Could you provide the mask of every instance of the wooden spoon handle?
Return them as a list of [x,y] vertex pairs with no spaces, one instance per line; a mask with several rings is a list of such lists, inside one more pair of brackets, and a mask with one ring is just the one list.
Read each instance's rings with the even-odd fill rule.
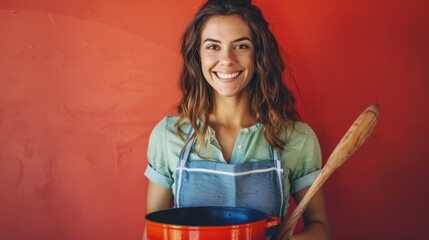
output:
[[281,226],[280,230],[275,237],[275,239],[290,239],[293,233],[295,227],[300,217],[307,207],[311,199],[322,186],[333,172],[343,164],[366,140],[374,128],[378,118],[379,112],[379,106],[375,104],[368,107],[356,120],[346,133],[332,153],[318,176],[305,195],[286,222]]

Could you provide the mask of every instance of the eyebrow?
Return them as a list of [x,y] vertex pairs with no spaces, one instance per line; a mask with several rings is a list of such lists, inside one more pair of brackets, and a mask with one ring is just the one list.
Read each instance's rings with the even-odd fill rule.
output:
[[[232,41],[233,43],[238,42],[245,40],[247,40],[251,42],[251,39],[247,37],[241,37]],[[208,41],[212,42],[221,43],[221,41],[214,39],[210,38],[206,38],[203,43],[204,43]]]

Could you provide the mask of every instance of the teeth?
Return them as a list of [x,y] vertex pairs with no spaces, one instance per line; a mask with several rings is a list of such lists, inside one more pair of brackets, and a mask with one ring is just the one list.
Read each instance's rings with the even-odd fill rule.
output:
[[238,76],[240,72],[230,73],[222,73],[218,72],[216,73],[219,78],[227,79],[234,78]]

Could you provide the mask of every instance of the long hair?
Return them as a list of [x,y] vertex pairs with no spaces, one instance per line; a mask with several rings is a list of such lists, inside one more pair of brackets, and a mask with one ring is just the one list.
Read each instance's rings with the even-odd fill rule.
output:
[[208,130],[209,115],[213,109],[213,89],[204,79],[199,51],[203,26],[210,16],[229,15],[240,15],[248,25],[251,31],[253,39],[255,62],[255,71],[247,89],[250,89],[250,108],[258,121],[263,124],[264,137],[270,146],[278,150],[283,150],[286,144],[286,139],[284,135],[290,123],[300,119],[295,107],[295,98],[282,79],[282,74],[286,68],[281,56],[276,39],[269,29],[268,24],[259,8],[251,4],[251,0],[208,0],[199,10],[185,30],[182,37],[181,48],[183,63],[180,78],[180,86],[182,93],[182,99],[178,106],[179,119],[176,126],[181,133],[180,123],[187,119],[195,130],[194,134],[199,142],[198,150],[204,143],[204,138]]

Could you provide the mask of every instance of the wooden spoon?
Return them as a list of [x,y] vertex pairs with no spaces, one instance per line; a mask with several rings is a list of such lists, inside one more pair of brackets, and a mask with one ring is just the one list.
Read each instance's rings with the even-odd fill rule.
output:
[[283,239],[290,239],[292,235],[297,222],[307,207],[311,199],[322,186],[331,174],[356,152],[356,151],[366,140],[372,131],[377,121],[379,113],[379,104],[375,104],[368,107],[356,120],[341,140],[332,153],[320,173],[303,198],[297,206],[294,211],[285,223],[283,223],[278,233],[274,238],[278,240]]

